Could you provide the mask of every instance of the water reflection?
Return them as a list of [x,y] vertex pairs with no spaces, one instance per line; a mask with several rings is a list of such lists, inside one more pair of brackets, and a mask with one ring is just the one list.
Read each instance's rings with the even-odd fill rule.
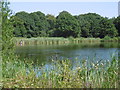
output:
[[42,63],[46,63],[46,65],[49,65],[51,63],[52,59],[56,60],[60,60],[68,58],[73,61],[74,64],[75,59],[82,60],[80,59],[85,60],[95,61],[104,60],[111,60],[111,57],[113,53],[114,53],[117,58],[118,56],[119,44],[117,43],[99,43],[93,44],[95,43],[89,44],[83,43],[81,44],[77,44],[61,45],[51,45],[41,46],[37,45],[31,46],[17,46],[16,49],[16,54],[19,55],[21,60],[26,59],[24,58],[28,58],[25,60],[28,60],[34,62],[35,65],[41,65]]

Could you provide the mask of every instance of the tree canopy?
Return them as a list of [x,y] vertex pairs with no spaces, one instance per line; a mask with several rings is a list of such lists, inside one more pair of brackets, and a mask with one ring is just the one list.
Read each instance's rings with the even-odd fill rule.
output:
[[55,36],[62,37],[67,37],[71,36],[75,37],[79,37],[81,33],[80,27],[78,22],[76,18],[75,20],[75,16],[74,18],[69,12],[65,11],[61,12],[56,18],[56,23],[55,27],[56,29],[54,33]]
[[7,56],[8,57],[10,58],[9,55],[10,57],[12,53],[13,55],[13,49],[14,45],[13,40],[13,29],[12,24],[9,19],[11,14],[11,10],[9,8],[9,2],[0,2],[2,3],[2,7],[0,8],[2,13],[2,17],[1,15],[2,21],[2,56],[4,60]]
[[29,37],[27,38],[34,37],[71,37],[69,36],[76,37],[93,37],[97,38],[98,37],[103,38],[106,36],[112,37],[116,37],[116,36],[120,35],[120,31],[119,27],[120,23],[120,17],[116,18],[109,19],[105,17],[100,16],[99,14],[93,13],[82,14],[77,16],[78,15],[74,16],[69,13],[70,12],[64,11],[60,12],[58,16],[56,17],[50,14],[45,15],[45,14],[39,11],[35,12],[29,13],[22,11],[23,12],[19,12],[12,16],[11,17],[10,19],[13,24],[14,30],[14,35],[17,37]]
[[114,23],[116,28],[118,31],[119,37],[120,35],[120,16],[116,18],[113,22]]
[[47,21],[46,17],[44,16],[46,15],[41,12],[40,11],[32,13],[29,14],[29,13],[23,11],[21,12],[16,13],[16,15],[12,16],[11,19],[14,23],[13,22],[14,29],[14,33],[16,37],[32,37],[45,36],[43,37],[48,36],[47,34],[49,25],[49,23]]

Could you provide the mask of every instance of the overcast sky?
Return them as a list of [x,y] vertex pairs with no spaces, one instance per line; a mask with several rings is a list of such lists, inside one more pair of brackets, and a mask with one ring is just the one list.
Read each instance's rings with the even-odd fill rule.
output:
[[25,11],[30,13],[31,12],[40,11],[46,14],[51,14],[57,16],[59,13],[60,12],[64,10],[69,12],[73,15],[77,15],[81,14],[90,13],[88,12],[100,14],[102,16],[111,18],[112,17],[117,17],[118,15],[118,0],[111,0],[113,1],[109,0],[104,0],[107,2],[105,2],[101,0],[95,0],[97,1],[92,0],[88,1],[90,0],[84,0],[84,2],[82,1],[78,2],[78,0],[76,3],[76,0],[74,2],[69,0],[68,0],[65,2],[58,2],[59,0],[56,0],[57,1],[56,3],[55,0],[51,1],[53,0],[49,0],[49,3],[48,1],[47,3],[48,0],[45,0],[43,1],[45,2],[41,2],[44,0],[41,1],[42,0],[36,1],[38,0],[28,0],[30,1],[26,0],[12,0],[12,1],[10,0],[11,4],[10,3],[10,7],[13,11],[13,13],[15,13],[21,11]]

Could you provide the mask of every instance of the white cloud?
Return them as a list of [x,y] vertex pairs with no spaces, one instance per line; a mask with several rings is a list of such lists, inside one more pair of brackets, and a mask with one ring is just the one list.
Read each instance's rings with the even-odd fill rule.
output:
[[8,0],[11,2],[116,2],[120,1],[120,0]]

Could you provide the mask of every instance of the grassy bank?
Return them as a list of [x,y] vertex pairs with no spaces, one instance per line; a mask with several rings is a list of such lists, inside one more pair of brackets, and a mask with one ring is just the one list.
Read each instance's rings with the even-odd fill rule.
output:
[[[49,70],[44,68],[44,65],[38,67],[34,69],[33,68],[32,62],[26,62],[26,60],[22,61],[18,60],[14,60],[6,62],[3,62],[3,81],[2,79],[3,87],[6,88],[117,88],[118,86],[118,60],[114,57],[112,57],[112,61],[105,61],[94,63],[90,63],[88,68],[88,64],[86,60],[82,60],[78,62],[76,62],[76,66],[74,67],[72,67],[72,61],[70,60],[52,60],[51,64],[52,68]],[[38,77],[37,73],[40,72],[40,74]]]
[[69,38],[55,37],[45,37],[31,38],[20,38],[16,37],[18,38],[14,38],[14,40],[16,44],[17,45],[21,45],[19,44],[24,45],[60,45],[74,43],[78,44],[79,43],[93,43],[108,42],[119,42],[120,40],[120,38],[116,37],[114,38],[106,37],[102,39],[98,38],[75,38],[71,37]]

